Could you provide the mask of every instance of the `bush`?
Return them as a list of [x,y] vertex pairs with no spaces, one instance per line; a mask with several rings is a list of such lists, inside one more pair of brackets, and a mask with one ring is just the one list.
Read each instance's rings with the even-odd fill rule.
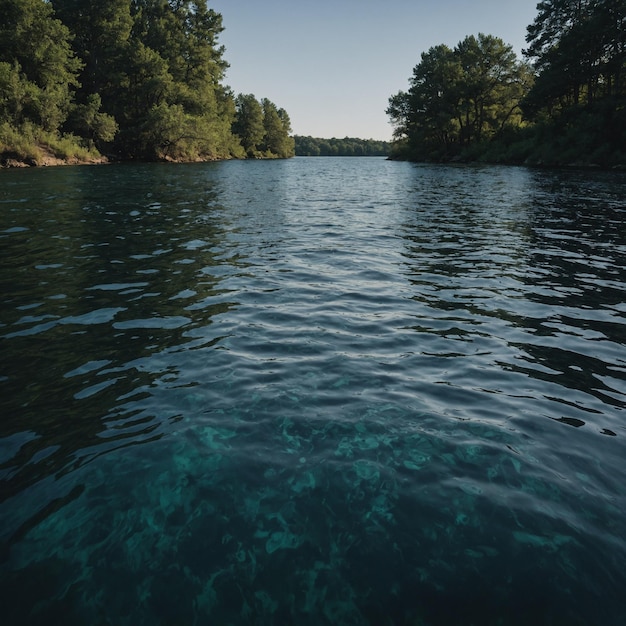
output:
[[58,133],[44,130],[33,123],[26,122],[17,129],[6,122],[0,125],[0,153],[5,159],[10,158],[27,163],[39,164],[43,162],[46,156],[50,155],[61,160],[72,162],[87,162],[99,159],[101,155],[95,148],[89,148],[85,146],[83,140],[71,134],[62,135]]

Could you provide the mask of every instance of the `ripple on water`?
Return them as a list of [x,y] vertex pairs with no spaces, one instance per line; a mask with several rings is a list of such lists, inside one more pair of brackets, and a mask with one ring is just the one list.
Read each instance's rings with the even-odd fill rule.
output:
[[376,159],[297,159],[290,161],[71,169],[15,175],[14,197],[4,190],[0,256],[3,421],[0,430],[2,599],[8,621],[39,623],[62,614],[65,623],[151,624],[155,623],[308,624],[620,624],[624,622],[624,418],[626,382],[624,287],[623,175],[461,166],[419,166]]

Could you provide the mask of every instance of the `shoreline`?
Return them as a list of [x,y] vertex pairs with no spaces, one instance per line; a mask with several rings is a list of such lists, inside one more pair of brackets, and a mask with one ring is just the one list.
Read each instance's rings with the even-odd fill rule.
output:
[[43,156],[39,158],[31,157],[23,157],[12,151],[6,151],[0,154],[0,169],[18,169],[65,166],[96,165],[107,165],[117,163],[176,163],[181,164],[208,163],[232,160],[280,160],[282,157],[253,158],[241,159],[231,156],[223,156],[199,157],[191,159],[178,159],[167,157],[152,160],[130,159],[120,159],[103,155],[81,158],[76,157],[62,158],[47,150],[42,150]]
[[0,169],[20,169],[33,168],[82,165],[98,165],[109,164],[110,160],[105,157],[96,157],[88,159],[80,159],[76,158],[64,159],[52,156],[46,156],[38,160],[31,157],[23,159],[18,157],[6,157],[0,154]]
[[[107,165],[117,163],[124,163],[141,162],[133,159],[119,159],[102,155],[85,158],[74,157],[64,158],[57,156],[44,146],[39,146],[42,152],[42,157],[36,158],[31,156],[23,157],[13,151],[6,151],[0,154],[0,169],[17,169],[93,165]],[[406,161],[418,164],[463,165],[490,165],[519,166],[531,168],[622,172],[626,171],[626,164],[619,164],[604,166],[599,164],[578,162],[572,163],[543,163],[530,161],[525,163],[500,161],[496,162],[485,160],[470,160],[456,159],[445,161],[433,161],[405,159],[390,155],[385,160],[394,161]],[[189,159],[166,158],[143,162],[162,163],[205,163],[234,160],[234,156],[228,157],[212,157]],[[342,158],[352,158],[348,155]],[[323,155],[316,158],[325,158]],[[256,159],[242,159],[246,160],[258,160]]]

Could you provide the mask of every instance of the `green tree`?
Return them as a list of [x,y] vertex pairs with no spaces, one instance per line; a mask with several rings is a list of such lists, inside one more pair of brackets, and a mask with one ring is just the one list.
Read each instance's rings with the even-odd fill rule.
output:
[[421,55],[421,62],[414,68],[408,92],[400,92],[391,98],[387,112],[395,128],[394,134],[397,139],[406,138],[417,158],[440,157],[451,153],[459,140],[459,104],[460,94],[458,88],[462,73],[461,65],[457,55],[447,46],[442,44],[431,48]]
[[76,54],[85,62],[79,78],[81,86],[78,92],[78,101],[86,105],[88,97],[93,94],[99,94],[106,110],[110,112],[111,107],[120,93],[120,85],[123,81],[121,71],[130,58],[130,40],[133,23],[130,0],[108,0],[104,3],[100,0],[51,0],[58,17],[72,33],[72,44]]
[[[238,150],[230,131],[235,109],[232,94],[221,84],[227,64],[223,59],[224,48],[216,42],[223,29],[221,15],[208,8],[206,0],[114,0],[104,3],[93,0],[53,0],[62,18],[77,35],[75,42],[77,49],[86,62],[81,79],[83,87],[79,95],[79,113],[86,113],[93,104],[92,95],[100,96],[103,112],[114,117],[120,128],[115,146],[122,156],[152,159],[192,159],[225,156]],[[74,121],[81,127],[80,120],[75,116]]]
[[295,153],[299,156],[320,156],[320,140],[314,138],[310,136],[296,136],[294,137],[295,143]]
[[167,60],[169,69],[175,81],[196,89],[206,83],[216,86],[222,80],[228,65],[223,59],[224,47],[218,45],[219,34],[224,30],[221,15],[208,8],[206,0],[133,0],[134,26],[134,36],[151,48],[157,51]]
[[534,64],[537,80],[526,101],[526,109],[531,115],[542,109],[551,115],[583,102],[590,106],[597,98],[623,95],[623,76],[626,66],[626,3],[622,0],[545,0],[537,5],[538,13],[533,23],[528,26],[526,40],[529,47],[523,52]]
[[278,110],[275,104],[266,98],[261,101],[263,113],[263,122],[264,134],[261,149],[266,152],[270,156],[276,156],[280,158],[288,158],[295,155],[295,143],[292,137],[290,137],[291,127],[289,117],[284,109]]
[[248,157],[256,157],[260,156],[260,151],[265,134],[263,109],[261,105],[253,94],[239,94],[235,100],[236,110],[236,115],[232,127],[232,132],[238,137],[243,148]]
[[333,138],[329,139],[316,138],[309,136],[296,136],[294,137],[295,143],[295,154],[301,156],[389,156],[391,148],[390,143],[371,139],[363,139],[346,137],[342,139]]
[[544,0],[537,5],[537,16],[527,30],[525,55],[533,64],[537,79],[522,103],[525,115],[537,124],[537,138],[534,158],[539,162],[555,164],[588,162],[601,165],[620,164],[626,160],[626,90],[624,76],[626,69],[626,2],[622,0]]
[[85,138],[94,145],[104,143],[109,143],[113,141],[118,130],[118,125],[113,117],[101,111],[101,99],[98,93],[87,95],[86,103],[75,105],[72,109],[69,116],[68,126],[80,136]]
[[180,121],[180,126],[174,134],[179,138],[172,144],[171,137],[157,143],[157,152],[165,144],[170,154],[177,153],[188,156],[214,156],[237,152],[236,144],[230,132],[235,113],[232,93],[221,84],[228,64],[223,60],[224,47],[217,44],[219,35],[223,30],[221,15],[208,8],[206,0],[134,0],[134,38],[156,53],[164,61],[167,74],[161,73],[159,81],[164,90],[162,101],[150,106],[159,106],[160,115],[153,112],[151,119],[161,119],[164,110],[163,103],[176,108],[171,110],[167,116],[169,129],[176,118]]
[[70,32],[55,16],[52,6],[42,0],[0,0],[0,110],[1,120],[17,127],[28,120],[48,131],[57,131],[66,118],[72,101],[73,90],[77,85],[77,74],[82,64],[74,54],[70,44]]
[[158,131],[161,127],[160,123],[154,128],[155,120],[159,119],[169,106],[175,90],[174,80],[168,70],[168,64],[157,52],[138,40],[134,40],[131,47],[131,57],[125,68],[124,87],[116,104],[116,116],[122,124],[120,144],[123,154],[134,157],[153,159],[161,157],[161,148],[169,144],[167,138],[161,137]]
[[[66,127],[70,131],[85,137],[92,143],[99,145],[103,142],[109,143],[117,136],[118,120],[123,124],[127,112],[126,87],[129,83],[126,68],[132,58],[130,37],[133,21],[131,16],[129,0],[111,0],[104,2],[93,0],[51,0],[57,15],[71,32],[73,48],[84,63],[79,79],[80,83],[76,93],[76,105],[71,112]],[[122,141],[118,135],[117,149]]]
[[479,33],[478,37],[470,36],[461,41],[454,51],[459,60],[462,71],[462,76],[458,83],[459,97],[458,109],[459,137],[461,146],[492,137],[516,116],[514,123],[518,126],[521,116],[520,101],[525,94],[529,82],[530,72],[527,67],[519,63],[511,46],[506,44],[499,38]]
[[263,150],[269,155],[292,156],[293,148],[288,114],[268,101],[265,112],[253,95],[236,103],[233,93],[223,82],[227,64],[223,57],[225,48],[217,43],[223,28],[221,15],[209,8],[205,0],[0,0],[0,141],[4,151],[26,126],[60,134],[80,135],[87,146],[102,145],[126,158],[188,160],[256,156]]
[[453,49],[443,44],[433,47],[421,55],[421,62],[414,68],[409,90],[392,96],[387,111],[395,128],[394,136],[405,144],[414,159],[443,159],[452,157],[476,143],[491,139],[504,131],[506,126],[518,126],[521,120],[519,103],[525,92],[530,76],[529,68],[518,61],[511,47],[497,37],[481,34],[467,37]]

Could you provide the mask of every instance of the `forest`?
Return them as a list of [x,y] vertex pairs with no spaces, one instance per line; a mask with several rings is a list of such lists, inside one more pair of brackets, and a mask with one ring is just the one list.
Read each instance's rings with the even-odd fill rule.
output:
[[388,155],[392,158],[422,161],[480,161],[500,163],[626,167],[626,0],[541,0],[535,18],[528,27],[522,60],[500,37],[482,34],[468,36],[452,48],[443,43],[423,52],[409,79],[409,88],[390,97],[387,112],[394,128],[394,143],[348,138],[293,137],[288,113],[269,100],[250,94],[234,94],[224,81],[228,66],[218,37],[223,30],[222,15],[209,8],[205,0],[0,0],[0,163],[38,164],[49,154],[65,162],[138,159],[147,160],[196,161],[230,158],[286,158],[295,155],[325,156]]
[[222,16],[209,8],[204,0],[0,0],[0,160],[38,164],[47,153],[67,162],[97,161],[101,154],[112,159],[188,161],[230,158],[285,158],[295,155],[289,114],[266,98],[260,100],[251,94],[235,94],[223,83],[227,64],[218,38],[223,29]]
[[295,135],[295,152],[296,156],[388,156],[391,151],[391,143],[383,141],[371,139],[363,139],[346,137],[342,139],[335,138],[327,139]]
[[492,35],[468,36],[453,48],[440,44],[423,53],[410,78],[408,89],[390,97],[387,112],[394,127],[394,144],[392,158],[420,161],[480,161],[554,166],[569,165],[626,168],[626,0],[544,0],[538,3],[536,18],[527,30],[523,61],[517,58],[511,46]]

